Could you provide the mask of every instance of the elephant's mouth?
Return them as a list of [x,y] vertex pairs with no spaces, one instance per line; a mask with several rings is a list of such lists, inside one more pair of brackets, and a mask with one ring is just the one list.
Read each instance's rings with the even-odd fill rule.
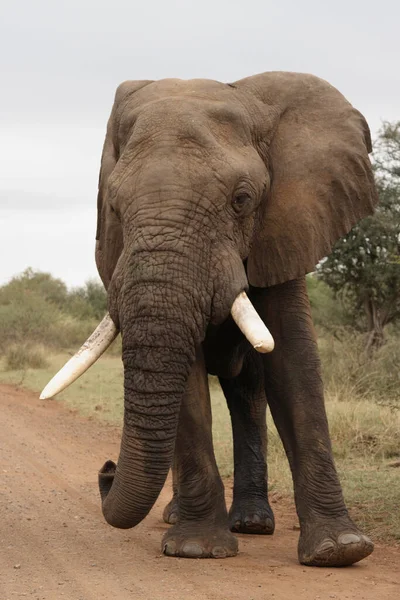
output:
[[[78,351],[61,369],[51,380],[42,391],[39,399],[48,399],[59,393],[70,385],[93,365],[106,350],[118,335],[119,331],[108,313],[95,330]],[[274,341],[270,332],[258,314],[244,291],[241,291],[234,301],[231,310],[232,318],[255,350],[261,353],[267,353],[272,351],[274,347]]]

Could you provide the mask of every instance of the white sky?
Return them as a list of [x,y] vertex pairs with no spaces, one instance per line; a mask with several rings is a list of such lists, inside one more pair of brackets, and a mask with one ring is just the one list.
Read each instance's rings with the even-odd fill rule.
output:
[[335,85],[366,117],[375,136],[382,120],[400,120],[399,32],[400,8],[399,0],[335,0],[329,3],[317,0],[202,0],[197,3],[181,0],[13,0],[0,5],[0,63],[1,67],[0,126],[0,284],[28,266],[53,273],[71,285],[79,285],[96,274],[94,255],[98,169],[106,125],[116,85],[126,79],[157,79],[165,77],[205,77],[227,81],[270,70],[287,70],[314,73]]

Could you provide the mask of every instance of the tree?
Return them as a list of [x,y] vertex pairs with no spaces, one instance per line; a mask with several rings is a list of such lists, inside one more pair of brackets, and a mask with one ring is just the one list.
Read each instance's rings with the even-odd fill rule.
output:
[[388,122],[384,122],[374,146],[375,169],[380,180],[392,182],[399,184],[400,178],[400,121],[392,123]]
[[30,266],[20,274],[12,278],[9,283],[1,288],[5,291],[14,299],[20,294],[35,294],[41,297],[47,302],[49,302],[59,308],[63,308],[66,302],[68,294],[67,288],[64,282],[60,279],[54,277],[49,273],[33,270]]
[[400,121],[395,123],[384,123],[374,147],[374,166],[376,181],[380,202],[375,214],[361,221],[343,238],[336,244],[331,255],[317,267],[318,276],[350,307],[355,315],[364,315],[361,319],[354,317],[357,324],[368,331],[367,342],[367,349],[369,353],[384,342],[384,327],[400,317]]
[[100,281],[92,280],[88,280],[84,285],[84,286],[73,289],[69,294],[67,310],[76,317],[82,319],[92,318],[98,320],[102,319],[107,311],[107,295],[103,285]]

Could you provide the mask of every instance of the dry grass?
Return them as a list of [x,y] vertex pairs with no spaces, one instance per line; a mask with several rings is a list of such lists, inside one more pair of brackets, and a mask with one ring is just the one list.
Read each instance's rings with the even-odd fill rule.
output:
[[327,409],[331,435],[335,450],[335,455],[339,458],[350,459],[355,455],[367,460],[386,459],[400,455],[400,411],[394,408],[379,405],[369,400],[350,399],[339,401],[335,398],[330,398],[328,394],[327,401]]
[[376,351],[371,359],[366,356],[365,349],[365,336],[343,329],[337,331],[335,335],[327,334],[319,338],[319,346],[323,369],[325,388],[330,398],[334,398],[340,401],[354,398],[371,400],[376,403],[400,408],[400,347],[398,335],[389,335],[386,344]]

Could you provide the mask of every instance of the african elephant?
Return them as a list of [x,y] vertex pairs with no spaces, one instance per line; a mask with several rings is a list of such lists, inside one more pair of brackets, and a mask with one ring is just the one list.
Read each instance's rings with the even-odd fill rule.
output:
[[[98,474],[104,518],[114,527],[132,528],[152,509],[173,463],[174,497],[164,514],[166,520],[174,523],[161,541],[164,554],[185,557],[225,557],[237,554],[238,544],[232,532],[272,533],[275,523],[268,501],[266,455],[266,398],[290,462],[300,529],[298,560],[305,565],[338,566],[355,563],[373,552],[373,543],[359,531],[348,515],[334,464],[324,405],[319,359],[304,276],[359,219],[371,213],[377,199],[369,157],[371,146],[369,128],[363,116],[330,84],[311,75],[269,71],[229,84],[208,80],[126,81],[118,87],[106,134],[99,181],[96,262],[108,294],[110,316],[101,325],[111,340],[119,330],[122,336],[124,375],[124,421],[118,466],[108,460]],[[233,505],[227,513],[223,486],[214,457],[207,372],[219,376],[232,416],[235,472]],[[275,350],[257,354],[253,337],[231,316],[231,309],[243,290],[273,335]],[[88,345],[98,342],[98,330]]]

